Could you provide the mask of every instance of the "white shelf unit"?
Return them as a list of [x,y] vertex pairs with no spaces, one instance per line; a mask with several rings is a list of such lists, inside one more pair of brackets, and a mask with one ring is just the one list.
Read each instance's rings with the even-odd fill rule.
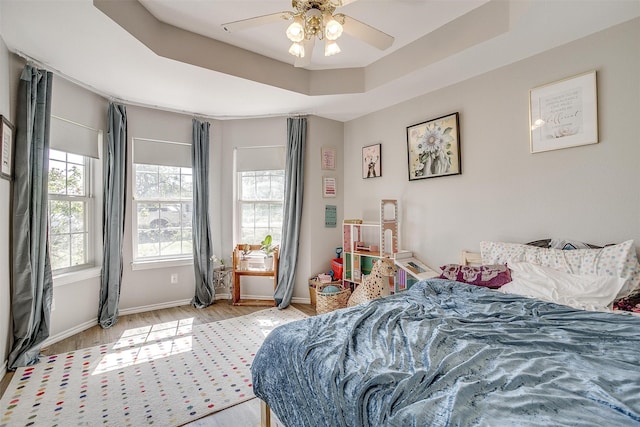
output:
[[[360,220],[344,220],[343,225],[343,284],[352,288],[360,284],[363,275],[370,274],[374,262],[383,257],[394,258],[394,254],[398,251],[398,205],[396,200],[381,200],[380,222],[356,222]],[[390,288],[393,292],[395,287],[393,278],[390,278]]]

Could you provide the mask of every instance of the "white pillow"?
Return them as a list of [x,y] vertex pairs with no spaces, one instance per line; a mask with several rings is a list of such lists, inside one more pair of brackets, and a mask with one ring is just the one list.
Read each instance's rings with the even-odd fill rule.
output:
[[596,276],[610,276],[626,279],[626,282],[619,291],[615,299],[623,298],[635,290],[640,288],[640,267],[632,239],[619,244],[607,246],[600,249],[585,249],[565,250],[549,248],[543,248],[515,243],[493,242],[480,242],[481,255],[483,264],[494,264],[520,262],[527,262],[572,274]]
[[508,265],[511,270],[512,282],[502,286],[499,291],[505,293],[510,293],[532,297],[585,310],[600,311],[606,311],[622,287],[625,283],[625,279],[612,276],[579,275],[562,272],[549,267],[545,267],[525,262],[516,262]]

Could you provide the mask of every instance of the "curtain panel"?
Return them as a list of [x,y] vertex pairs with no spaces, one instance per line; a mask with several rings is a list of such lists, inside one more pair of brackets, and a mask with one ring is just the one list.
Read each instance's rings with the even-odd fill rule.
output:
[[102,328],[108,328],[116,324],[118,319],[118,310],[123,267],[122,248],[123,248],[126,200],[127,164],[127,123],[126,106],[110,103],[108,108],[107,139],[105,150],[104,172],[103,235],[103,261],[99,301],[98,322]]
[[26,65],[19,81],[14,166],[12,228],[12,274],[11,299],[13,327],[13,343],[8,359],[8,368],[12,370],[37,363],[42,342],[49,337],[53,281],[49,256],[47,221],[50,118],[53,73]]
[[210,123],[192,119],[192,167],[193,189],[192,231],[195,280],[195,294],[190,304],[197,308],[203,308],[213,304],[215,297],[215,293],[213,281],[213,263],[211,259],[213,255],[213,248],[210,230],[209,207],[209,187],[208,183],[209,167],[209,153]]
[[290,304],[295,283],[295,270],[297,263],[303,201],[304,175],[304,162],[307,131],[307,121],[305,117],[287,119],[287,151],[285,169],[285,181],[283,215],[284,213],[278,277],[278,283],[274,294],[274,298],[279,309],[284,309]]

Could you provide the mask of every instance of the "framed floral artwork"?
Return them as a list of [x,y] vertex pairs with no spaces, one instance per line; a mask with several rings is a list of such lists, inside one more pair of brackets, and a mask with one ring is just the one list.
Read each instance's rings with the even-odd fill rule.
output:
[[362,178],[364,179],[368,178],[381,177],[381,144],[375,144],[369,146],[363,147],[362,152]]
[[410,181],[421,179],[461,174],[460,134],[459,129],[459,112],[451,114],[407,127],[408,168]]
[[591,71],[586,73],[542,86],[530,90],[530,115],[529,119],[530,131],[530,152],[534,153],[598,143],[597,102],[596,71]]

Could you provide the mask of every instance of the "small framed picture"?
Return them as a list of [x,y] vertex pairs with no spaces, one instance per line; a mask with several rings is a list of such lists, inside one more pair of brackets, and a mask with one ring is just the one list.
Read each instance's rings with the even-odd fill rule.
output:
[[336,149],[333,147],[321,147],[321,169],[326,170],[336,170]]
[[530,90],[530,115],[529,119],[530,131],[530,152],[535,153],[565,148],[598,143],[597,104],[596,71],[593,71],[535,88]]
[[336,177],[328,177],[323,177],[322,186],[323,198],[331,198],[336,197],[337,191]]
[[370,178],[381,177],[381,144],[375,144],[369,146],[363,147],[362,152],[362,179]]
[[10,180],[13,178],[13,166],[14,132],[14,127],[4,116],[0,116],[0,141],[1,145],[0,150],[0,177]]
[[459,127],[459,114],[458,112],[407,127],[408,168],[410,181],[429,178],[461,174],[460,136]]

